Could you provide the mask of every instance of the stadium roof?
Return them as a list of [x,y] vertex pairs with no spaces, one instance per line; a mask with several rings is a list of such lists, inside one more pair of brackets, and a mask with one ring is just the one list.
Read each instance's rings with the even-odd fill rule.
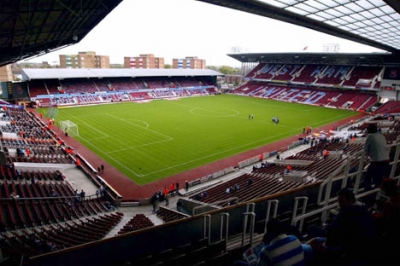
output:
[[[399,56],[400,52],[400,1],[396,0],[233,0],[197,0],[209,3],[279,20],[308,28],[388,51]],[[0,66],[35,56],[41,55],[73,44],[81,40],[123,0],[2,0],[0,11]]]
[[400,62],[399,58],[389,53],[317,53],[306,53],[243,53],[229,54],[229,56],[243,63],[259,62],[272,63],[302,64],[324,64],[347,65],[368,65],[387,66],[392,65],[399,66]]
[[396,54],[400,54],[400,1],[396,0],[237,0],[233,1],[229,0],[197,0],[209,3],[279,20],[297,25],[374,47],[391,52]]
[[81,40],[104,18],[117,6],[123,1],[121,0],[19,0],[2,0],[0,10],[0,66],[15,62],[23,59],[44,54],[73,44]]
[[26,81],[38,79],[58,79],[91,78],[134,77],[177,77],[181,76],[185,77],[202,76],[219,76],[224,75],[219,72],[208,69],[22,69],[22,80]]

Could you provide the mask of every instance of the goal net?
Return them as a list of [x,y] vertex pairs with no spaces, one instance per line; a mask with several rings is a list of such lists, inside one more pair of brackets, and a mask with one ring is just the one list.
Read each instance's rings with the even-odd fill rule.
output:
[[63,120],[65,121],[60,121],[60,129],[72,136],[79,136],[79,134],[78,125],[69,120]]
[[48,110],[46,116],[49,118],[53,119],[57,118],[58,114],[58,108],[56,107],[52,107],[48,108]]

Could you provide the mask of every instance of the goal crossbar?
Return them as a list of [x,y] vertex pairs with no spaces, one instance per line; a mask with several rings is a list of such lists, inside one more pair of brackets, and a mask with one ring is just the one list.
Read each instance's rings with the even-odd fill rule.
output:
[[68,133],[68,135],[75,136],[79,136],[79,130],[78,125],[69,120],[63,120],[65,121],[60,121],[60,128],[66,133]]

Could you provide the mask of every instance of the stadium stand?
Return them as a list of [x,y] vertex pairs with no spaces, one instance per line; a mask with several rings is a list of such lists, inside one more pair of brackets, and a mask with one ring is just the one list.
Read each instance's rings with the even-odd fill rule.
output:
[[377,109],[377,112],[381,113],[385,113],[392,112],[397,113],[399,111],[400,107],[400,102],[398,101],[389,101],[384,104]]
[[118,233],[118,234],[122,234],[133,231],[138,230],[149,227],[154,226],[154,224],[148,217],[143,214],[136,214],[135,216],[128,221]]
[[60,93],[59,89],[61,84],[60,83],[58,80],[45,80],[45,87],[46,87],[49,94],[58,94]]
[[293,80],[293,82],[298,82],[302,84],[308,84],[313,83],[316,81],[317,77],[322,71],[324,68],[324,66],[320,65],[304,65],[303,67]]
[[[146,100],[196,96],[199,95],[212,95],[220,93],[216,85],[216,76],[221,74],[215,71],[203,70],[197,70],[195,72],[186,69],[184,73],[180,70],[173,70],[166,72],[161,71],[163,76],[148,76],[153,70],[148,70],[138,73],[134,70],[129,70],[128,74],[124,71],[113,70],[111,77],[104,78],[93,74],[84,69],[79,69],[75,70],[77,77],[72,79],[68,76],[70,78],[63,78],[64,73],[59,71],[60,79],[47,79],[42,77],[47,77],[46,73],[39,69],[24,69],[24,76],[28,77],[27,83],[31,93],[31,100],[40,107],[82,105],[95,104],[124,101],[141,101]],[[79,78],[79,76],[88,76],[93,78]],[[147,75],[140,77],[140,73]],[[110,71],[107,71],[107,75],[110,75]],[[129,77],[124,77],[124,75],[129,75]],[[138,76],[133,79],[132,76]],[[187,76],[179,76],[183,74]]]
[[45,85],[43,81],[39,80],[41,81],[34,81],[30,83],[29,89],[31,97],[35,97],[39,95],[43,95],[50,94],[47,90]]
[[349,66],[338,66],[333,65],[329,66],[326,66],[318,76],[318,78],[316,82],[315,83],[317,84],[335,86],[341,85],[341,84],[346,76],[347,76],[349,72],[351,67]]
[[356,66],[354,67],[353,67],[350,73],[346,76],[345,80],[342,85],[344,87],[370,87],[372,84],[374,80],[376,80],[380,73],[382,72],[383,68],[381,67],[370,67],[360,66]]
[[[32,114],[18,107],[3,106],[3,114],[1,121],[6,123],[2,128],[1,144],[6,156],[6,161],[0,168],[1,173],[0,180],[2,244],[0,245],[5,254],[9,251],[13,254],[36,255],[69,247],[84,243],[101,239],[120,221],[122,214],[110,211],[106,203],[111,200],[105,187],[98,182],[99,188],[104,187],[101,196],[77,194],[77,190],[67,177],[58,170],[51,170],[53,165],[60,169],[71,166],[75,156],[67,152],[67,147],[58,139],[52,131]],[[87,225],[91,228],[88,232]]]
[[[369,162],[363,155],[363,132],[369,122],[380,123],[387,142],[397,148],[398,136],[397,101],[390,101],[371,113],[386,114],[367,117],[369,121],[358,121],[350,129],[357,132],[357,139],[333,136],[345,134],[347,125],[328,133],[326,137],[319,139],[310,135],[290,145],[299,148],[298,153],[285,155],[283,160],[276,160],[273,153],[264,160],[249,164],[249,168],[235,166],[238,172],[195,185],[194,180],[189,190],[182,189],[171,198],[168,206],[156,206],[156,214],[151,214],[148,199],[142,199],[133,215],[125,214],[127,207],[121,206],[121,195],[97,176],[97,171],[80,156],[71,152],[48,126],[35,117],[34,113],[13,107],[7,107],[3,119],[1,143],[7,156],[7,164],[1,167],[1,227],[3,231],[0,235],[2,252],[14,262],[23,256],[31,265],[91,263],[122,265],[128,263],[148,265],[160,264],[173,265],[211,265],[215,263],[227,266],[240,257],[244,250],[258,241],[265,232],[265,224],[272,215],[296,226],[301,234],[306,235],[306,226],[325,223],[333,215],[322,210],[336,208],[335,193],[341,187],[350,185],[366,203],[371,204],[369,197],[385,198],[378,187],[368,192],[362,185],[363,169]],[[372,88],[382,73],[382,68],[371,69],[355,66],[292,64],[270,64],[262,63],[246,76],[248,82],[235,89],[233,93],[246,96],[356,110],[367,112],[379,101],[378,92]],[[43,79],[28,81],[34,92],[33,100],[40,106],[59,106],[97,104],[126,101],[138,101],[207,95],[217,93],[214,78],[196,77],[113,77],[106,78],[49,80]],[[80,196],[79,189],[67,174],[61,177],[54,171],[54,167],[75,167],[77,159],[84,161],[80,170],[95,189],[88,195]],[[88,249],[101,250],[110,245],[117,245],[122,248],[117,259],[111,251],[100,254],[101,262],[89,254]],[[154,247],[147,240],[176,234],[180,237],[169,237],[167,242]],[[399,172],[398,165],[394,163],[390,178],[397,179]],[[356,90],[361,81],[369,86],[367,90]],[[329,155],[324,157],[324,150],[329,150]],[[308,202],[300,208],[302,199]],[[51,168],[43,168],[44,165],[55,165]],[[347,80],[347,89],[342,88]]]
[[[333,77],[328,74],[344,66],[335,62],[320,62],[323,54],[304,58],[313,63],[276,61],[271,63],[263,61],[246,76],[250,83],[237,89],[235,93],[288,101],[300,101],[333,107],[360,109],[385,114],[371,117],[368,121],[358,121],[349,127],[358,133],[337,143],[334,137],[327,147],[326,139],[312,147],[300,140],[291,146],[307,148],[295,155],[282,154],[285,158],[279,161],[270,158],[249,172],[224,178],[221,182],[179,191],[179,217],[170,217],[175,209],[160,208],[160,216],[168,218],[158,226],[151,226],[104,239],[108,232],[120,224],[123,214],[114,210],[120,207],[117,193],[97,176],[90,165],[77,154],[70,154],[54,133],[30,113],[26,113],[16,106],[6,106],[2,120],[6,125],[1,137],[3,147],[0,186],[0,258],[3,265],[185,265],[231,265],[248,248],[259,243],[266,232],[266,224],[271,217],[276,217],[296,227],[303,237],[308,225],[324,225],[338,212],[335,194],[340,188],[351,187],[357,198],[383,214],[388,206],[397,213],[396,196],[388,193],[384,186],[367,190],[361,183],[365,168],[369,163],[362,150],[363,131],[369,123],[377,123],[391,147],[391,171],[387,179],[397,186],[399,182],[399,136],[398,97],[394,97],[396,86],[384,91],[381,87],[383,73],[378,69],[369,70],[360,65],[372,62],[372,68],[387,56],[368,57],[368,61],[363,61],[362,55],[355,55],[359,60],[353,64],[354,57],[346,55],[339,59],[346,62],[346,74]],[[98,83],[97,76],[89,85],[83,80],[76,80],[63,89],[63,80],[43,79],[43,84],[30,80],[30,97],[43,106],[82,104],[125,100],[124,92],[136,96],[134,100],[143,100],[147,97],[171,97],[203,94],[215,90],[215,82],[198,77],[188,79],[176,77],[165,82],[158,75],[148,80],[143,76],[133,79],[121,76],[108,78]],[[32,45],[26,46],[26,42],[8,41],[20,30],[14,17],[24,17],[24,9],[14,8],[23,14],[15,14],[6,9],[1,15],[7,15],[2,30],[12,29],[11,34],[2,34],[0,64],[16,61],[55,48],[52,43],[58,43],[59,47],[75,42],[80,39],[117,5],[120,1],[83,1],[84,11],[80,17],[70,10],[45,10],[43,17],[50,21],[52,33],[27,30],[24,37]],[[303,0],[288,6],[282,2],[282,10],[274,6],[272,13],[268,4],[257,1],[236,2],[217,0],[208,2],[268,16],[278,17],[332,34],[336,28],[329,23],[302,20],[300,15],[293,16],[286,9],[293,8],[299,10],[297,5],[308,5]],[[380,226],[375,251],[379,258],[368,263],[382,265],[399,261],[397,251],[399,231],[399,218],[393,217]],[[94,188],[102,189],[100,194],[78,196],[69,176],[61,179],[54,171],[53,166],[74,167],[74,176],[82,171]],[[371,38],[380,37],[370,32],[358,40],[356,32],[364,25],[362,19],[350,24],[351,35],[342,26],[340,36],[372,45],[398,54],[398,44],[383,36],[383,44]],[[396,27],[396,20],[391,20],[399,11],[393,1],[382,1],[382,7],[376,8],[371,1],[362,1],[380,11],[378,15],[372,11],[367,13],[373,17],[368,24],[390,20],[386,25]],[[47,147],[58,144],[65,158],[70,162],[54,161],[53,153],[46,153]],[[367,12],[358,1],[341,1],[337,8],[349,10],[345,5],[354,5]],[[120,92],[94,97],[67,94],[98,92]],[[23,120],[36,124],[33,132],[25,127],[21,135],[19,128]],[[62,23],[53,23],[54,16],[59,21],[59,12],[73,16]],[[46,24],[37,19],[31,21],[35,29],[45,29]],[[300,69],[286,74],[289,65],[301,65]],[[359,90],[371,94],[358,101]],[[393,101],[376,103],[376,95]],[[374,25],[361,30],[379,33]],[[40,13],[42,9],[29,9],[29,15]],[[337,264],[346,264],[342,257],[334,258]],[[19,1],[8,1],[17,7],[24,5]],[[27,167],[28,160],[35,158],[39,160]],[[330,153],[324,158],[322,151],[329,147]],[[64,35],[57,34],[62,28],[69,29]],[[82,160],[83,164],[76,169],[76,159]],[[356,265],[362,264],[364,258],[357,258]],[[36,43],[50,37],[49,43]],[[356,91],[338,91],[344,88],[356,89]],[[342,127],[338,134],[346,133],[346,127]],[[331,16],[342,13],[332,9]],[[184,90],[165,90],[168,83],[170,88]],[[382,109],[371,110],[383,103]],[[4,47],[12,43],[18,47]],[[320,6],[324,6],[323,1],[316,1]],[[73,35],[83,29],[79,36]],[[17,124],[8,126],[13,120]],[[310,264],[324,264],[319,261]],[[84,19],[88,24],[81,24]],[[189,88],[197,86],[205,88]]]
[[272,78],[272,81],[291,81],[296,74],[298,70],[303,66],[299,65],[286,64],[278,71],[275,74]]
[[[397,101],[390,101],[373,112],[381,114],[351,126],[351,130],[359,132],[355,140],[349,137],[334,137],[336,129],[328,133],[325,139],[318,139],[311,135],[291,145],[300,149],[297,153],[284,156],[284,160],[275,160],[273,153],[265,160],[250,164],[250,170],[236,166],[241,171],[231,176],[222,176],[211,181],[193,185],[188,190],[180,189],[178,196],[171,197],[169,206],[158,206],[154,216],[149,212],[148,201],[144,198],[132,215],[125,214],[120,195],[97,175],[97,170],[85,162],[83,158],[69,150],[48,126],[35,117],[34,113],[12,107],[6,108],[3,119],[1,143],[7,156],[7,164],[1,167],[1,227],[3,231],[0,235],[2,252],[14,262],[23,255],[32,265],[53,264],[67,265],[76,263],[74,254],[81,251],[79,263],[88,263],[98,260],[86,252],[87,248],[102,249],[107,245],[130,246],[129,250],[121,248],[118,258],[108,258],[112,253],[101,254],[101,264],[120,264],[133,263],[147,265],[161,264],[172,265],[210,265],[217,262],[221,265],[228,265],[241,256],[244,250],[260,239],[265,231],[263,226],[272,214],[297,227],[301,234],[305,235],[307,225],[325,223],[333,215],[322,212],[323,208],[335,209],[335,193],[340,187],[350,185],[370,205],[369,198],[376,195],[380,200],[385,199],[378,188],[368,191],[362,187],[363,166],[370,162],[362,156],[362,145],[363,132],[370,120],[381,124],[386,140],[395,148],[398,142],[398,120],[394,112],[398,106]],[[375,90],[354,90],[360,83],[372,80],[368,85],[371,89],[382,74],[382,68],[371,69],[355,66],[348,67],[299,64],[270,64],[262,63],[246,76],[248,82],[235,89],[233,93],[246,96],[356,110],[368,112],[380,99]],[[195,77],[115,77],[106,78],[49,80],[41,79],[28,82],[33,90],[33,100],[40,106],[82,105],[196,96],[218,93],[213,78]],[[47,165],[75,167],[77,159],[84,161],[80,169],[94,188],[93,192],[82,197],[68,175],[60,177],[52,168],[42,168]],[[146,240],[174,234],[181,235],[155,247],[146,243]],[[394,163],[390,178],[397,178],[399,172],[398,165]],[[301,200],[307,200],[306,207],[300,208]],[[346,130],[345,126],[338,131],[343,135]],[[324,150],[330,150],[328,157],[323,155]],[[191,244],[197,241],[204,244],[197,246]],[[397,122],[388,123],[389,117]],[[312,147],[309,142],[314,138]],[[287,172],[288,164],[292,168]],[[78,245],[82,248],[74,249]]]
[[83,93],[93,93],[98,91],[98,90],[93,81],[89,80],[79,80],[68,79],[60,81],[62,90],[64,90],[64,93],[70,94]]

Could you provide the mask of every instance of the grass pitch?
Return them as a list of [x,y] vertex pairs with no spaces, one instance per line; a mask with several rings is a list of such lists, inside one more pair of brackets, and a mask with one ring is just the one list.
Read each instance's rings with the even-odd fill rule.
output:
[[[234,155],[302,132],[303,127],[310,126],[314,128],[354,115],[356,112],[328,108],[231,95],[217,95],[219,96],[195,97],[176,100],[158,100],[147,103],[138,103],[130,102],[83,107],[65,108],[59,108],[56,121],[70,120],[79,126],[79,135],[76,139],[139,184],[144,184]],[[271,121],[271,117],[279,117],[280,122],[277,126]],[[254,119],[249,119],[250,114],[254,114]],[[46,110],[42,108],[41,113],[46,114]]]

